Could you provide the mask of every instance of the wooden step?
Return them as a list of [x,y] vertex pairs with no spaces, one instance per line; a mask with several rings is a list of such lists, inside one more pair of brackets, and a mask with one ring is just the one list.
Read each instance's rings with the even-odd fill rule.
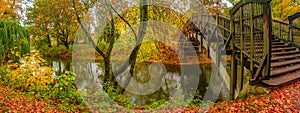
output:
[[186,41],[184,42],[180,42],[180,44],[185,45],[194,45],[195,46],[200,45],[200,42],[196,41],[195,42],[193,41]]
[[298,48],[294,47],[285,47],[283,48],[272,48],[272,52],[275,51],[293,51],[294,49],[294,51]]
[[[271,41],[273,42],[270,44],[275,45],[285,45],[285,43],[280,41],[279,39],[275,39]],[[249,45],[250,47],[250,38],[249,40],[247,39],[245,40],[244,41],[244,45]],[[259,44],[260,45],[264,44],[263,43],[263,40],[262,40],[258,42],[255,42],[255,45]],[[237,45],[239,45],[239,41],[241,40],[237,39],[235,41],[236,46]]]
[[279,48],[288,47],[290,46],[284,45],[272,45],[272,48]]
[[272,42],[281,42],[281,40],[276,38],[274,39],[273,37]]
[[278,76],[292,72],[294,72],[300,70],[300,64],[295,64],[297,65],[289,66],[285,67],[276,69],[271,71],[270,73],[271,77],[275,77]]
[[284,56],[274,57],[272,55],[271,61],[283,60],[288,59],[294,59],[298,57],[300,57],[300,54],[295,54],[293,55]]
[[283,85],[296,81],[300,79],[300,71],[292,73],[291,73],[284,75],[273,78],[272,78],[269,80],[263,80],[262,82],[267,85],[272,86],[278,86]]
[[[275,48],[287,48],[291,46],[281,45],[273,45],[270,47]],[[262,49],[263,47],[263,45],[257,45],[256,44],[255,49]],[[250,46],[245,46],[244,49],[250,49]],[[235,46],[239,46],[241,45],[237,45]]]
[[273,42],[270,44],[275,45],[286,45],[284,44],[286,43],[282,42],[278,41],[280,42]]
[[190,52],[198,52],[200,50],[198,49],[186,49],[184,50],[182,51],[187,53]]
[[183,45],[182,48],[187,49],[191,48],[198,49],[199,47],[200,46],[188,45]]
[[[272,48],[272,52],[279,52],[282,51],[280,52],[289,51],[295,51],[296,49],[296,47],[287,47],[283,48]],[[264,50],[262,49],[257,49],[256,47],[255,52],[261,52]],[[247,50],[245,51],[249,53],[250,53],[251,50],[249,49]]]
[[[284,45],[286,43],[282,42],[273,42],[270,44],[275,45]],[[250,46],[251,43],[249,42],[244,43],[245,46]],[[260,43],[255,43],[258,44],[263,44],[263,42],[258,42]]]
[[[294,54],[300,53],[300,51],[286,51],[284,52],[273,52],[271,53],[272,57],[278,58],[276,57],[280,56],[284,56],[282,55],[291,56]],[[261,52],[253,55],[255,56],[258,56],[259,57],[263,56],[262,52],[258,51],[255,52]],[[275,60],[271,58],[272,61],[276,61]]]
[[[245,35],[244,38],[244,40],[250,40],[251,38],[251,36],[249,35]],[[235,40],[240,40],[240,38],[241,40],[240,35],[235,35]],[[276,41],[280,41],[280,39],[276,38],[272,38],[271,41],[278,42]],[[254,38],[254,40],[259,40],[263,41],[265,39],[261,38]]]
[[199,51],[184,51],[183,55],[184,53],[184,56],[196,56],[201,54],[201,52]]
[[273,55],[279,56],[284,55],[288,55],[293,54],[300,53],[299,51],[288,51],[284,52],[273,52],[271,53],[273,57]]
[[279,62],[272,62],[271,65],[272,68],[276,67],[280,67],[289,65],[296,64],[300,63],[300,59],[296,59],[294,60],[290,60]]

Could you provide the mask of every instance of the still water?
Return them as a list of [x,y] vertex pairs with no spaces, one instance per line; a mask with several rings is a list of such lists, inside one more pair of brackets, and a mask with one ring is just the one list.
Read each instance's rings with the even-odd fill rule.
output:
[[[210,64],[200,64],[199,67],[199,77],[196,78],[199,80],[193,80],[184,84],[183,85],[184,80],[190,77],[184,78],[182,75],[181,66],[175,65],[165,65],[164,67],[166,71],[164,74],[162,81],[159,88],[155,89],[155,91],[145,94],[140,94],[133,91],[126,91],[124,95],[130,98],[131,104],[142,105],[146,105],[154,101],[161,100],[167,100],[171,97],[175,97],[180,95],[184,95],[187,91],[183,88],[188,84],[192,84],[197,83],[196,87],[197,91],[201,96],[196,96],[193,98],[200,98],[204,100],[209,100],[213,102],[228,100],[229,98],[229,92],[228,88],[226,88],[222,79],[214,74],[213,66]],[[75,72],[77,74],[81,77],[76,77],[76,82],[77,88],[85,87],[85,88],[93,86],[94,83],[101,83],[101,79],[98,79],[98,76],[103,77],[104,71],[104,63],[102,62],[89,61],[81,62],[75,62],[58,59],[48,59],[48,64],[54,68],[54,73],[53,71],[54,76],[60,75],[66,70]],[[140,77],[140,81],[145,81],[144,79],[148,77],[152,74],[148,72],[149,68],[144,68],[152,64],[145,64],[136,66],[135,73],[137,75],[148,75],[146,76]],[[133,89],[143,89],[144,85],[135,85]],[[117,78],[120,82],[123,80],[121,76]]]

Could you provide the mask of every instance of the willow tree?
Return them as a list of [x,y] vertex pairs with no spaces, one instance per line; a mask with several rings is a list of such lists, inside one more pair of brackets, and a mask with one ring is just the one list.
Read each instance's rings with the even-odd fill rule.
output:
[[2,63],[7,60],[11,59],[15,61],[16,61],[22,56],[30,52],[30,38],[28,30],[20,25],[19,23],[13,20],[0,20],[0,62],[2,62]]

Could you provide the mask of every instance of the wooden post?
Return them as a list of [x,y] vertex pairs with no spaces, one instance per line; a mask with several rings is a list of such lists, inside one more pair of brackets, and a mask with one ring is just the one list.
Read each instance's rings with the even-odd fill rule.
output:
[[282,35],[281,24],[279,23],[278,22],[279,26],[279,38],[282,39],[283,38]]
[[[220,50],[220,41],[219,37],[218,32],[214,33],[216,34],[217,41],[216,50],[216,60],[217,70],[217,74],[219,77],[219,74],[220,70],[219,72],[220,66],[220,55],[221,57]],[[216,17],[216,26],[220,25],[219,24],[219,14],[217,14]]]
[[253,4],[251,4],[251,8],[250,12],[251,10],[250,19],[250,34],[251,32],[250,36],[251,34],[250,41],[250,45],[251,43],[250,47],[251,51],[250,49],[250,66],[251,78],[254,79],[254,71],[253,73],[254,69],[253,71],[254,67],[254,60],[253,62],[254,58],[254,26],[253,19],[254,11]]
[[[210,38],[208,34],[207,37],[208,35],[207,40],[207,50],[208,56],[207,56],[209,59],[210,55],[210,43],[209,38]],[[207,19],[208,27],[208,31],[212,30],[211,29],[211,25],[209,24],[211,24],[209,18],[209,13],[207,13]],[[209,32],[205,32],[209,34],[211,33]]]
[[[203,35],[200,35],[200,39],[201,43],[200,41],[200,46],[201,52],[203,47],[204,47],[203,44]],[[201,31],[200,34],[202,34]]]
[[223,20],[223,35],[222,33],[223,37],[226,37],[224,39],[228,38],[226,35],[226,29],[225,31],[226,27],[226,21],[224,17]]
[[[293,21],[298,18],[300,17],[300,12],[298,12],[288,17],[289,23],[289,39],[291,44],[294,45],[295,45],[295,42],[294,44],[295,38],[294,40],[293,33],[294,31],[293,30],[294,28],[293,23],[294,25]],[[298,47],[299,45],[300,44],[296,44]]]
[[236,58],[235,44],[234,46],[235,36],[235,32],[234,19],[233,15],[229,15],[231,16],[230,19],[231,17],[230,22],[230,31],[232,34],[231,47],[232,52],[231,59],[231,69],[230,84],[230,99],[233,100],[234,100],[235,96],[236,83],[237,77],[237,64],[235,56]]
[[289,20],[289,43],[292,44],[294,40],[293,41],[293,37],[292,30],[293,30],[292,25],[293,24],[292,20]]
[[243,85],[244,71],[244,53],[243,55],[244,47],[244,33],[243,35],[244,30],[244,26],[243,15],[244,17],[243,7],[241,7],[240,16],[240,36],[241,34],[240,39],[240,48],[241,48],[240,52],[241,50],[240,54],[241,68],[241,75],[240,73],[241,79],[241,88],[239,89],[242,89]]
[[272,21],[271,12],[270,1],[265,3],[264,3],[263,7],[264,11],[263,10],[264,16],[264,27],[263,25],[264,29],[264,54],[267,54],[267,59],[265,67],[264,65],[263,76],[266,76],[268,80],[270,77],[270,66],[271,52],[271,48],[272,32]]

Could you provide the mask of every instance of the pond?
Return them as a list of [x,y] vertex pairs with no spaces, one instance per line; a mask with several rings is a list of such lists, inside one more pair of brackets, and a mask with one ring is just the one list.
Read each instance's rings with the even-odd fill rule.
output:
[[[193,96],[196,98],[210,101],[215,102],[227,100],[229,99],[229,89],[225,87],[224,82],[220,77],[214,75],[214,71],[212,71],[213,67],[211,64],[202,64],[198,66],[200,72],[199,77],[195,77],[199,80],[193,80],[188,82],[184,82],[184,78],[181,71],[182,67],[178,65],[165,65],[166,72],[164,74],[162,81],[160,85],[161,87],[152,92],[145,94],[140,94],[134,91],[127,91],[123,94],[130,98],[131,104],[140,105],[145,105],[150,104],[154,101],[161,100],[169,100],[169,97],[174,97],[186,94],[186,90],[184,87],[188,86],[187,83],[192,84],[197,83],[196,86],[198,96]],[[54,76],[62,74],[66,70],[75,72],[76,74],[81,73],[85,73],[80,75],[80,77],[76,77],[76,82],[77,88],[85,88],[93,86],[94,83],[100,83],[101,85],[101,80],[98,79],[98,76],[103,76],[104,70],[104,63],[102,62],[89,61],[79,62],[73,63],[75,62],[59,59],[47,59],[49,65],[54,68],[54,73],[53,71]],[[135,71],[136,75],[150,75],[146,67],[151,67],[151,63],[149,64],[146,63],[141,66],[136,66]],[[134,89],[143,89],[144,85],[135,85]],[[119,77],[118,80],[122,81],[123,79]]]

